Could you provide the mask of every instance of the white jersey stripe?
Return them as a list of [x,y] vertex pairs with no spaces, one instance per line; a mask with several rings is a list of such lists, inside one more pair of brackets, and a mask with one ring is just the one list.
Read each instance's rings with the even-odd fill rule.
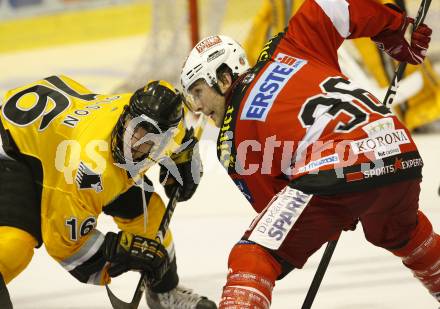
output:
[[83,245],[78,252],[71,256],[65,260],[60,262],[64,269],[70,271],[74,269],[92,257],[100,248],[104,241],[104,235],[97,230],[93,230],[93,231],[89,238]]
[[99,271],[94,273],[95,274],[90,275],[89,280],[86,282],[89,284],[97,285],[101,285],[101,280],[105,275],[105,273],[106,269],[104,268],[100,270]]
[[314,0],[321,8],[324,12],[330,19],[338,32],[343,38],[347,38],[351,34],[349,29],[350,23],[350,16],[348,8],[349,4],[346,0]]

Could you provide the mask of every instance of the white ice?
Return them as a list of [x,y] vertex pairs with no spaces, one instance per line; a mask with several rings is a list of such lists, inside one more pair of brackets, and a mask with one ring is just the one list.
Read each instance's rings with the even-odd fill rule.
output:
[[[205,174],[197,193],[191,201],[178,205],[171,223],[177,249],[179,273],[183,284],[194,289],[198,292],[218,301],[225,278],[228,253],[235,242],[239,240],[255,214],[216,161],[212,129],[208,129],[202,149],[205,166]],[[439,306],[423,287],[401,263],[399,259],[384,250],[370,245],[363,237],[362,230],[359,226],[355,232],[347,232],[342,235],[313,306],[317,309],[433,309]],[[0,60],[0,92],[54,74],[67,74],[96,92],[107,93],[127,76],[143,45],[144,37],[117,40],[1,55]],[[20,309],[111,308],[104,288],[79,283],[46,254],[45,248],[40,248],[36,253],[28,268],[8,286],[15,306]],[[440,202],[437,190],[439,185],[440,135],[435,135],[414,136],[425,162],[420,208],[427,214],[438,232],[440,229]],[[272,309],[289,309],[300,308],[322,254],[322,249],[313,256],[303,270],[294,270],[289,276],[278,283],[274,291]],[[131,298],[139,276],[135,274],[127,274],[114,280],[111,287],[116,295],[127,301]],[[116,229],[110,218],[101,215],[99,227],[103,232]],[[147,308],[143,302],[141,308]]]

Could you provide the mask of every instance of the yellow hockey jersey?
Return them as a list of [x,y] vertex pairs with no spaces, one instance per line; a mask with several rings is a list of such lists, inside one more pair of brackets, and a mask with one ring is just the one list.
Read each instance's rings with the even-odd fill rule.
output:
[[[131,94],[107,95],[95,94],[73,80],[65,76],[52,76],[26,86],[10,90],[5,96],[0,118],[5,130],[8,130],[20,153],[38,159],[42,167],[41,226],[42,238],[49,254],[67,270],[73,274],[97,254],[105,237],[95,228],[99,214],[104,210],[106,205],[114,205],[118,198],[131,190],[134,183],[125,170],[115,165],[111,150],[111,133],[123,110],[124,106],[128,104]],[[143,214],[135,211],[136,216],[118,217],[118,211],[108,211],[112,215],[116,214],[115,220],[121,230],[148,237],[154,238],[165,208],[161,198],[153,192],[144,192],[139,189],[139,203],[142,203],[141,194],[146,194],[148,205],[148,224],[145,232]],[[103,284],[109,281],[104,267],[93,273],[79,275],[82,281],[97,284]],[[167,233],[164,244],[172,255],[173,248],[171,234]],[[184,129],[182,122],[174,137],[175,142],[182,141]],[[130,203],[132,199],[120,199]],[[134,207],[142,209],[142,204]]]

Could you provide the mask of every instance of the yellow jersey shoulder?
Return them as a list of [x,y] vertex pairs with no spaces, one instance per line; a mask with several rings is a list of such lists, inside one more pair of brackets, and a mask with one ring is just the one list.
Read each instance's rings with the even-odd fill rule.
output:
[[65,193],[72,193],[87,205],[93,205],[98,208],[110,201],[128,188],[130,182],[125,172],[115,165],[111,153],[111,133],[123,110],[124,106],[128,105],[131,94],[110,95],[96,94],[80,84],[66,76],[52,76],[8,92],[3,101],[1,120],[4,126],[10,133],[20,152],[26,155],[37,158],[42,164],[44,178],[43,186]]

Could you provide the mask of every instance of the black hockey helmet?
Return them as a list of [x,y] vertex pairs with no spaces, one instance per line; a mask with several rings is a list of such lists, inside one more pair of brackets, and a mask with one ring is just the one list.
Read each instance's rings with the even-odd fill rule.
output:
[[[149,82],[146,86],[135,91],[131,97],[129,103],[124,109],[112,133],[111,141],[112,153],[114,160],[119,163],[125,163],[124,148],[124,133],[128,121],[140,117],[141,121],[137,121],[137,125],[145,129],[148,133],[161,134],[171,129],[176,128],[182,118],[183,112],[183,104],[184,98],[172,85],[165,81],[159,80]],[[149,154],[147,152],[141,160]],[[126,141],[127,144],[132,141]]]

